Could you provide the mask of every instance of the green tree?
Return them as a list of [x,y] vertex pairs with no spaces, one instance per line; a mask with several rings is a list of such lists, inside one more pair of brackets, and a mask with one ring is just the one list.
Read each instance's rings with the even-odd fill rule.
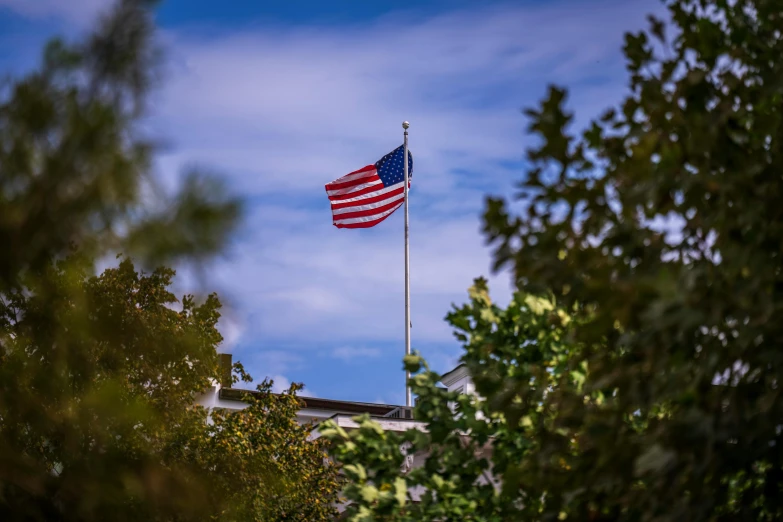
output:
[[303,387],[295,382],[284,394],[271,393],[273,381],[267,380],[257,387],[257,393],[247,395],[249,406],[240,412],[212,412],[212,425],[205,430],[199,430],[199,436],[184,439],[184,458],[191,459],[201,469],[210,471],[211,495],[222,508],[219,519],[242,521],[332,521],[337,515],[335,507],[342,482],[337,469],[328,456],[328,440],[323,438],[311,439],[312,424],[298,424],[297,414],[303,405],[295,394]]
[[[479,279],[470,290],[471,302],[449,313],[448,319],[459,339],[465,343],[466,352],[462,358],[483,396],[459,394],[438,386],[439,375],[429,370],[419,355],[406,358],[407,367],[418,374],[410,381],[419,401],[415,411],[417,420],[426,424],[426,431],[411,430],[403,434],[385,433],[369,418],[361,418],[361,428],[349,434],[330,423],[320,428],[322,435],[336,443],[332,454],[341,463],[348,482],[344,495],[355,504],[356,520],[513,520],[538,519],[543,500],[527,488],[535,485],[530,471],[519,472],[516,467],[522,461],[545,460],[541,439],[557,429],[554,423],[557,414],[548,403],[552,395],[569,390],[575,393],[582,392],[586,371],[575,363],[579,349],[571,340],[575,321],[550,298],[543,298],[518,292],[505,310],[491,302],[485,280]],[[425,464],[405,474],[400,471],[405,452],[427,454]],[[409,488],[425,488],[415,503],[406,493]],[[603,401],[601,394],[594,394],[593,402]]]
[[169,269],[158,269],[148,275],[138,273],[128,259],[98,276],[90,276],[81,259],[75,255],[47,269],[48,292],[41,294],[33,286],[7,295],[1,307],[5,352],[0,363],[0,405],[1,429],[0,514],[3,520],[330,520],[339,485],[335,467],[326,463],[325,440],[309,440],[309,427],[296,423],[298,384],[282,395],[271,394],[271,381],[261,385],[257,395],[248,397],[249,407],[237,413],[213,412],[209,423],[208,412],[193,402],[221,373],[216,348],[223,339],[216,328],[221,304],[214,294],[197,306],[192,296],[184,296],[180,304],[169,289],[174,273]]
[[[96,267],[117,251],[129,254],[146,266],[204,261],[223,250],[237,224],[243,205],[227,193],[217,178],[194,172],[186,173],[178,190],[166,193],[155,181],[152,161],[156,147],[143,132],[147,96],[159,74],[151,0],[120,0],[83,39],[72,42],[54,40],[46,47],[40,67],[24,77],[6,82],[0,90],[0,283],[0,520],[21,520],[266,520],[283,512],[289,520],[322,520],[328,515],[335,469],[317,462],[322,442],[307,443],[305,429],[293,426],[296,386],[283,396],[265,394],[245,412],[208,424],[207,412],[193,404],[195,397],[220,375],[216,350],[222,339],[216,327],[221,306],[215,295],[198,304],[188,295],[178,305],[169,288],[174,271],[166,268],[140,274],[128,260],[96,277]],[[249,440],[232,439],[229,433],[238,428],[254,436]]]
[[[403,478],[378,456],[352,477],[356,485],[347,490],[360,512],[392,520],[777,520],[783,516],[783,439],[781,327],[776,318],[783,305],[781,270],[783,163],[783,4],[773,0],[701,1],[669,1],[670,24],[651,18],[649,31],[625,36],[630,94],[578,137],[571,133],[565,91],[554,87],[539,108],[527,112],[540,143],[527,152],[531,167],[520,188],[521,203],[512,208],[502,199],[489,198],[484,218],[485,234],[494,247],[496,267],[510,267],[521,295],[552,296],[551,307],[567,313],[565,371],[555,371],[546,333],[563,327],[553,315],[551,325],[523,314],[513,321],[520,297],[504,312],[477,301],[451,315],[467,346],[463,359],[473,373],[481,399],[460,399],[462,417],[449,420],[443,402],[457,400],[433,388],[434,377],[425,372],[414,379],[430,434],[409,435],[417,449],[432,453],[423,471]],[[368,492],[364,477],[386,486],[400,479],[433,487],[437,501],[413,506]],[[391,434],[374,435],[369,429],[348,435],[332,432],[330,437],[346,441],[338,451],[348,464],[357,465],[364,450],[381,442],[389,460],[397,442]],[[463,461],[456,444],[448,441],[461,429],[463,444],[490,444],[491,459]],[[477,478],[476,468],[493,468],[503,487],[497,491],[467,491]],[[412,358],[407,362],[414,370],[421,362]],[[428,410],[441,408],[434,419]]]

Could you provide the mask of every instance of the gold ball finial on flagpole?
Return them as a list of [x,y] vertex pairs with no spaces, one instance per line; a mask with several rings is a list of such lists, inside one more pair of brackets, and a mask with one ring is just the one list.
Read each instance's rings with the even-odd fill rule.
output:
[[408,129],[410,125],[408,121],[404,121],[402,124],[402,127],[406,130]]

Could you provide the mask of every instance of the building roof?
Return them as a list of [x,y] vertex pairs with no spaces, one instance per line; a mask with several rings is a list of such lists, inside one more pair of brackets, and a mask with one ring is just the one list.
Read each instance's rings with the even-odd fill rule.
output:
[[[366,403],[359,402],[297,396],[304,404],[304,408],[315,409],[331,410],[340,412],[362,414],[360,413],[367,413],[373,416],[383,416],[402,406],[384,404]],[[250,390],[230,388],[221,388],[219,392],[219,398],[225,400],[244,401],[247,395],[253,395],[261,393],[255,390]]]
[[[404,409],[408,411],[406,418],[411,414],[409,408],[400,405],[382,404],[298,396],[303,403],[304,408],[314,410],[323,410],[333,412],[337,414],[359,414],[366,413],[374,417],[383,417],[390,414],[395,417],[394,411]],[[244,402],[248,395],[253,395],[261,393],[257,391],[230,387],[231,380],[232,354],[220,354],[223,372],[222,385],[219,390],[218,395],[221,400]],[[440,381],[447,386],[467,375],[467,369],[464,363],[460,364],[450,371],[442,375]]]
[[[403,407],[396,405],[369,403],[297,396],[304,404],[304,408],[331,411],[338,413],[352,413],[356,414],[367,413],[373,416],[384,416]],[[218,394],[220,399],[224,400],[244,402],[247,395],[254,395],[260,392],[253,390],[231,388],[232,353],[220,354],[222,371],[221,387]]]
[[463,377],[468,376],[467,368],[464,363],[461,363],[453,369],[440,376],[440,382],[448,387],[454,382]]

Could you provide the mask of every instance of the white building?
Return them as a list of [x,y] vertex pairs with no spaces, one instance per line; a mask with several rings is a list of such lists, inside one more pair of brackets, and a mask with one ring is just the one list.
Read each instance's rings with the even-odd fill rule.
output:
[[[409,422],[414,422],[412,408],[396,405],[359,402],[307,397],[298,397],[305,403],[298,415],[298,419],[301,424],[312,422],[319,423],[327,419],[334,419],[339,425],[346,417],[349,421],[351,417],[366,413],[383,423],[393,423],[400,421],[396,424],[388,424],[389,428],[409,429],[414,426]],[[232,354],[221,354],[223,373],[221,382],[216,382],[197,399],[197,403],[209,409],[241,410],[248,406],[243,397],[257,391],[231,387]],[[465,366],[461,364],[441,377],[441,382],[448,390],[469,394],[475,393],[475,388]]]
[[[406,406],[348,401],[308,397],[299,397],[305,405],[298,413],[298,421],[303,424],[313,422],[317,424],[331,418],[340,426],[355,427],[355,423],[349,419],[355,416],[366,413],[381,423],[384,428],[394,431],[406,430],[417,426],[412,409]],[[197,403],[209,409],[241,410],[248,406],[243,397],[257,391],[231,387],[232,354],[221,354],[223,371],[222,382],[216,382],[197,399]],[[475,388],[465,366],[461,364],[441,377],[441,382],[448,390],[468,394],[475,394]]]
[[[352,418],[361,414],[368,414],[386,431],[400,432],[412,429],[425,429],[425,424],[414,419],[412,408],[396,405],[368,403],[308,397],[300,397],[304,407],[298,413],[298,421],[303,424],[312,422],[316,424],[313,434],[318,438],[317,425],[325,420],[330,419],[347,431],[358,428],[358,424]],[[248,405],[244,399],[248,394],[259,393],[252,390],[241,389],[230,387],[232,358],[231,354],[221,354],[223,370],[222,383],[216,383],[201,396],[197,402],[208,409],[242,410]],[[441,377],[441,382],[448,390],[468,394],[475,394],[475,387],[464,365],[460,365]],[[409,470],[423,464],[426,454],[416,454],[406,458],[403,469]],[[411,496],[415,501],[418,496],[418,492],[411,490]],[[338,506],[338,511],[344,511],[343,506]]]

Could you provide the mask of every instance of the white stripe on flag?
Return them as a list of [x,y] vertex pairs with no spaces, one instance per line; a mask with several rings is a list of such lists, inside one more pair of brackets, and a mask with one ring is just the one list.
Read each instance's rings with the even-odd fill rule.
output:
[[351,218],[339,220],[334,220],[334,223],[340,225],[345,225],[361,223],[366,223],[374,221],[379,220],[387,216],[393,212],[402,205],[402,201],[398,205],[379,214],[374,214],[374,215],[355,218]]
[[400,188],[405,184],[402,182],[365,194],[356,197],[336,200],[331,200],[332,205],[345,203],[352,202],[360,201],[370,197],[379,196],[395,190]]
[[328,191],[326,193],[330,196],[340,195],[357,191],[364,188],[371,186],[382,185],[382,181],[378,178],[370,182],[340,189]]
[[344,208],[337,209],[333,209],[333,214],[336,216],[342,214],[374,209],[385,206],[395,201],[404,199],[404,194],[399,194],[373,203],[362,205],[356,205]]

